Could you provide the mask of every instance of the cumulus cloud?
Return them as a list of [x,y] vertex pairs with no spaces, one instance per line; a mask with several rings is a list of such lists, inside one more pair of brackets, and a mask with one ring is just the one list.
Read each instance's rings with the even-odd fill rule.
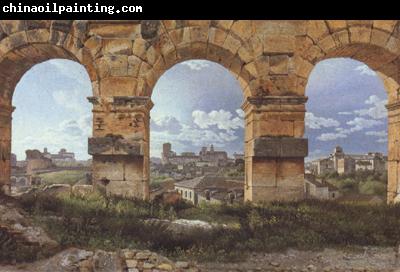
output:
[[363,64],[358,66],[353,70],[358,71],[361,75],[376,76],[376,73],[367,66],[368,65]]
[[[351,127],[347,127],[349,128],[337,127],[335,128],[335,132],[323,133],[319,136],[318,135],[317,140],[324,141],[330,141],[342,138],[346,138],[351,134],[355,132],[361,131],[365,129],[371,128],[375,126],[383,124],[383,122],[379,120],[370,119],[366,119],[361,117],[357,117],[352,120],[351,120],[345,123]],[[385,137],[386,134],[383,133],[379,131],[370,131],[365,133],[367,135],[372,136]]]
[[197,71],[199,71],[210,66],[209,62],[205,60],[190,60],[188,61],[182,62],[181,65],[184,65],[188,67],[192,70]]
[[154,131],[167,131],[171,133],[172,134],[177,134],[181,131],[182,126],[179,121],[175,117],[171,116],[162,116],[152,119],[151,120],[151,130]]
[[367,131],[365,134],[369,136],[385,137],[387,136],[387,132],[385,131]]
[[221,109],[218,111],[214,110],[208,113],[200,110],[196,110],[192,112],[193,121],[199,128],[206,129],[212,126],[216,126],[219,129],[229,131],[240,128],[244,128],[244,123],[242,118],[238,116],[234,117],[231,112]]
[[338,127],[340,124],[337,120],[330,118],[319,117],[315,116],[312,112],[307,112],[305,116],[305,123],[307,127],[313,129],[317,129],[333,127]]
[[324,141],[330,141],[335,140],[341,138],[347,138],[348,135],[344,133],[340,132],[336,133],[323,133],[317,137],[317,140]]
[[378,138],[378,139],[375,141],[379,143],[383,143],[387,142],[387,135],[388,135],[386,131],[369,131],[365,133],[368,136],[374,136]]
[[374,119],[383,119],[387,117],[387,110],[385,106],[387,104],[387,100],[386,99],[382,99],[375,95],[371,95],[365,102],[365,104],[370,105],[372,105],[370,107],[365,109],[355,110],[354,113],[360,116],[368,116]]
[[238,140],[237,130],[244,127],[244,123],[242,117],[240,117],[241,111],[239,110],[236,111],[237,116],[228,111],[222,110],[207,112],[197,110],[192,112],[192,121],[188,124],[179,121],[175,118],[171,116],[164,117],[152,120],[151,129],[152,129],[151,138],[151,149],[153,154],[161,154],[161,147],[164,142],[173,142],[174,146],[174,150],[193,150],[193,148],[213,144],[217,147],[224,147],[226,144],[234,142]]
[[361,117],[357,117],[352,120],[347,122],[346,124],[351,126],[350,131],[351,132],[360,131],[364,129],[374,127],[374,126],[383,124],[383,122],[378,120],[370,119],[366,119]]
[[237,115],[241,118],[244,118],[245,116],[245,114],[243,110],[241,109],[237,109],[236,111]]

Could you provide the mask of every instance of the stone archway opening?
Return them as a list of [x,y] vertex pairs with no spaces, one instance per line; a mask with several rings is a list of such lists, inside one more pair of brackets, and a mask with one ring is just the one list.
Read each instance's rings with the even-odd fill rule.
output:
[[357,25],[352,25],[348,22],[344,21],[311,21],[308,26],[309,37],[304,38],[307,44],[307,40],[312,42],[303,49],[299,58],[300,62],[298,75],[299,85],[304,92],[311,70],[320,61],[334,57],[339,57],[352,58],[365,64],[375,72],[383,82],[384,88],[387,94],[388,124],[388,142],[387,146],[388,154],[388,159],[387,166],[388,170],[387,203],[397,202],[396,198],[399,193],[399,169],[399,151],[400,149],[398,132],[400,124],[398,119],[399,113],[400,89],[399,82],[399,52],[397,32],[392,32],[398,22],[394,21],[376,22]]
[[[243,198],[244,178],[244,113],[241,107],[244,101],[244,95],[239,82],[230,71],[218,63],[202,59],[193,59],[180,62],[167,70],[159,79],[153,90],[151,99],[154,104],[151,112],[150,127],[150,154],[151,158],[150,177],[150,187],[156,187],[155,182],[163,178],[180,182],[208,175],[223,177],[226,182],[221,182],[218,190],[231,189],[222,187],[227,186],[230,180],[235,180],[241,188],[241,198]],[[200,188],[191,188],[185,199],[197,204],[197,194],[201,195]],[[179,193],[182,188],[176,188]]]
[[[12,144],[12,116],[15,109],[13,102],[14,93],[22,79],[23,80],[24,75],[29,74],[31,68],[36,69],[35,65],[46,65],[47,61],[55,59],[63,59],[67,61],[71,61],[77,63],[81,63],[75,55],[63,47],[48,43],[40,43],[22,44],[9,51],[0,58],[0,79],[3,85],[0,91],[0,184],[3,192],[10,193],[11,158]],[[90,95],[92,95],[92,82],[96,80],[96,75],[91,71],[82,68],[85,73],[89,72],[86,76],[90,90]],[[71,105],[73,101],[65,101],[66,104]],[[45,109],[46,105],[42,105],[41,112]],[[30,89],[28,84],[24,89]],[[37,81],[33,84],[40,85]],[[91,115],[89,120],[91,124]],[[72,71],[68,71],[72,74]]]
[[369,67],[364,63],[351,58],[329,58],[318,62],[310,74],[306,90],[308,101],[306,106],[307,110],[305,121],[306,127],[305,134],[309,141],[310,154],[306,161],[306,185],[315,186],[326,181],[329,186],[325,186],[327,191],[324,195],[321,190],[308,192],[308,197],[315,197],[325,199],[336,199],[339,195],[343,200],[360,199],[361,195],[368,195],[380,197],[383,201],[386,197],[387,179],[387,142],[388,138],[387,129],[387,92],[381,78]]

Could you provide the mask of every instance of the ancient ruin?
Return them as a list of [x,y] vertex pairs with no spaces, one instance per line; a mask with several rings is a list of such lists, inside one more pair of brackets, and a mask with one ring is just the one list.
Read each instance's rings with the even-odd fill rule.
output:
[[392,20],[380,21],[367,20],[355,21],[231,21],[190,20],[148,21],[19,21],[0,21],[0,78],[2,87],[0,91],[0,183],[3,191],[8,192],[10,180],[11,131],[13,106],[12,97],[16,85],[24,73],[36,64],[52,58],[63,58],[76,61],[85,66],[92,82],[93,96],[88,99],[93,105],[93,137],[89,139],[89,152],[93,157],[93,179],[104,184],[108,193],[147,199],[149,194],[149,124],[152,90],[159,77],[174,64],[190,59],[204,59],[216,62],[224,66],[236,76],[241,85],[245,99],[242,107],[245,113],[245,200],[253,201],[290,200],[303,198],[304,176],[304,157],[308,154],[307,139],[303,139],[306,96],[305,89],[310,72],[318,61],[334,57],[350,57],[363,62],[379,74],[386,87],[388,98],[389,125],[388,132],[388,202],[396,201],[400,192],[400,91],[399,87],[400,49],[400,22]]

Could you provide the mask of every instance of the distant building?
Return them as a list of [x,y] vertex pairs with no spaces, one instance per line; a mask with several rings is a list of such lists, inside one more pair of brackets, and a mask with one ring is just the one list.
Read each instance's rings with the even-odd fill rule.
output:
[[345,174],[352,173],[356,170],[355,167],[355,160],[353,157],[349,156],[343,156],[345,157],[339,158],[336,161],[336,170],[338,174]]
[[39,171],[54,168],[54,165],[51,159],[44,156],[45,155],[38,150],[26,150],[26,159],[27,163],[26,168],[26,172],[29,176]]
[[75,154],[72,152],[66,152],[68,151],[64,148],[60,149],[61,150],[57,153],[59,154],[52,154],[48,152],[47,148],[44,148],[44,150],[43,155],[47,158],[51,159],[53,163],[54,161],[55,163],[60,162],[74,162],[75,160]]
[[311,162],[312,163],[307,164],[309,168],[308,171],[314,174],[319,175],[330,173],[346,174],[356,172],[354,171],[366,170],[378,172],[383,172],[387,170],[387,156],[385,156],[381,153],[377,152],[370,152],[367,154],[345,154],[340,146],[337,146],[332,154],[329,155],[329,157],[316,160]]
[[315,198],[319,199],[332,200],[336,199],[341,196],[341,195],[337,187],[323,180],[318,179],[313,175],[305,175],[305,197],[308,198]]
[[11,165],[12,169],[13,168],[17,167],[17,156],[13,153],[11,153],[10,161]]
[[233,155],[234,160],[244,160],[244,154],[240,154],[235,152]]
[[192,163],[205,162],[209,166],[222,166],[228,164],[228,157],[227,152],[223,151],[215,151],[213,144],[208,151],[207,147],[203,147],[197,156],[194,152],[184,152],[179,155],[176,154],[176,152],[172,151],[172,145],[169,143],[164,143],[163,146],[162,156],[161,160],[163,165],[168,164],[182,165]]
[[321,175],[335,172],[334,163],[332,159],[330,158],[322,158],[324,159],[319,159],[311,163],[312,167],[312,171],[311,172],[316,174]]
[[197,177],[189,180],[185,180],[180,182],[175,183],[175,190],[180,194],[182,198],[193,203],[195,206],[202,202],[209,202],[213,203],[220,202],[225,202],[229,203],[243,200],[243,193],[244,189],[243,182],[229,180],[224,177],[215,176],[211,175],[206,175],[208,176]]
[[212,163],[212,165],[217,166],[222,165],[226,165],[228,158],[227,152],[223,151],[215,151],[213,145],[211,145],[210,150],[207,150],[207,147],[202,147],[201,152],[200,150],[199,155],[201,159],[201,161],[206,161]]

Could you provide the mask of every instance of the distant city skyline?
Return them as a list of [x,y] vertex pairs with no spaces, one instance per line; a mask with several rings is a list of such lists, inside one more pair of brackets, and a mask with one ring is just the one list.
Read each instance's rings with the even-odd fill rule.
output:
[[[176,65],[164,73],[157,83],[153,91],[152,99],[155,105],[151,112],[151,157],[161,157],[162,142],[171,142],[175,151],[179,153],[187,151],[196,152],[203,146],[214,144],[216,149],[226,151],[231,157],[234,152],[243,153],[244,129],[243,112],[240,108],[243,101],[243,93],[238,82],[230,72],[219,64],[204,60],[189,60]],[[382,83],[378,76],[363,63],[351,59],[337,58],[320,62],[311,73],[306,91],[308,97],[306,119],[306,136],[309,140],[309,155],[308,160],[326,155],[338,144],[350,153],[363,153],[370,151],[387,152],[387,131],[386,94]],[[76,154],[77,159],[82,160],[91,158],[87,153],[87,139],[92,133],[92,106],[85,98],[92,95],[90,80],[83,66],[73,61],[54,59],[34,66],[25,74],[17,85],[13,99],[13,103],[16,109],[13,115],[13,128],[12,151],[17,154],[19,159],[24,158],[26,149],[42,149],[46,147],[52,152],[56,152],[61,148],[66,148]]]

